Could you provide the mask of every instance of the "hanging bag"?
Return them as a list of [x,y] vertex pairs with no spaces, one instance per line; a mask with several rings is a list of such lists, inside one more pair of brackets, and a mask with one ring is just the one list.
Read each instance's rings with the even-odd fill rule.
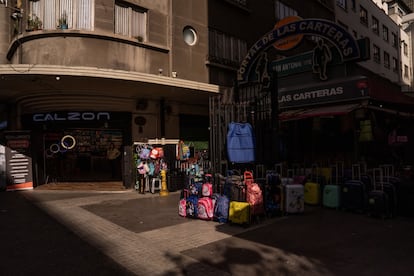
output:
[[250,123],[241,123],[231,122],[228,127],[227,140],[227,148],[228,158],[230,162],[237,163],[250,163],[255,161],[255,139],[253,129]]

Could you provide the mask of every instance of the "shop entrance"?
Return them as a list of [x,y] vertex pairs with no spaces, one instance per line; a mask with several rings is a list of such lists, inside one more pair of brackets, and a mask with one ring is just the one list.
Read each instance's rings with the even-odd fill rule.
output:
[[44,172],[45,182],[97,181],[118,181],[122,180],[122,175],[121,171],[122,163],[122,153],[119,157],[112,161],[107,158],[107,151],[112,143],[121,154],[123,143],[123,132],[118,129],[66,129],[62,131],[51,131],[43,133]]

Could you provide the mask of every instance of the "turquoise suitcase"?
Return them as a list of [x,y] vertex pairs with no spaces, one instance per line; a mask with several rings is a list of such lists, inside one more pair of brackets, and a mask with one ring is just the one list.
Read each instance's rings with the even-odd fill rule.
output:
[[323,189],[323,205],[324,207],[333,208],[338,208],[340,207],[341,187],[338,185],[325,185]]
[[329,177],[331,184],[326,185],[323,187],[322,196],[322,204],[324,207],[333,208],[339,208],[340,206],[341,192],[342,188],[339,184],[339,180],[340,176],[343,176],[343,171],[344,171],[342,163],[338,163],[336,164],[330,168],[331,176]]

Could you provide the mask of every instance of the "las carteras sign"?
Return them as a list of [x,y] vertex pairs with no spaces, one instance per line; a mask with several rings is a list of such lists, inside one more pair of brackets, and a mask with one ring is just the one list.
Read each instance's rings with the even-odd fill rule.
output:
[[348,78],[342,81],[337,81],[317,86],[295,87],[279,89],[278,99],[279,101],[279,108],[283,109],[295,107],[300,107],[312,105],[319,103],[325,103],[347,101],[357,99],[367,98],[369,91],[369,86],[367,78],[363,76],[358,76],[356,77]]
[[[343,62],[360,58],[360,51],[357,43],[352,36],[345,29],[333,22],[322,19],[301,19],[296,16],[294,21],[287,20],[285,24],[276,25],[275,29],[266,34],[251,47],[246,56],[242,62],[238,72],[238,81],[242,83],[248,81],[250,72],[253,65],[262,52],[282,39],[287,41],[290,37],[296,37],[299,35],[313,35],[322,37],[330,42],[338,51]],[[284,50],[291,49],[288,47],[282,48],[278,46],[277,50]],[[293,43],[292,47],[296,45]]]

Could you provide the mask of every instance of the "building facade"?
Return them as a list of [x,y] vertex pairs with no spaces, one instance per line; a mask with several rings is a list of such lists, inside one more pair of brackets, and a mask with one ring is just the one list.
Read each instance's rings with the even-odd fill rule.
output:
[[[131,147],[134,142],[144,142],[152,138],[180,139],[195,141],[208,141],[208,100],[210,95],[219,93],[219,86],[209,83],[209,71],[205,61],[208,51],[208,24],[207,1],[95,1],[91,0],[55,1],[40,0],[36,1],[7,1],[0,4],[1,37],[0,52],[0,91],[2,107],[2,134],[7,156],[8,140],[17,138],[8,133],[25,131],[29,136],[34,185],[39,185],[53,178],[62,181],[87,181],[124,180],[129,187],[132,183],[124,178],[129,169],[123,170],[113,180],[109,174],[109,164],[105,158],[106,149],[112,142],[124,154],[118,168],[130,167],[127,161],[131,159]],[[9,173],[5,176],[7,182],[13,182],[14,177]]]

